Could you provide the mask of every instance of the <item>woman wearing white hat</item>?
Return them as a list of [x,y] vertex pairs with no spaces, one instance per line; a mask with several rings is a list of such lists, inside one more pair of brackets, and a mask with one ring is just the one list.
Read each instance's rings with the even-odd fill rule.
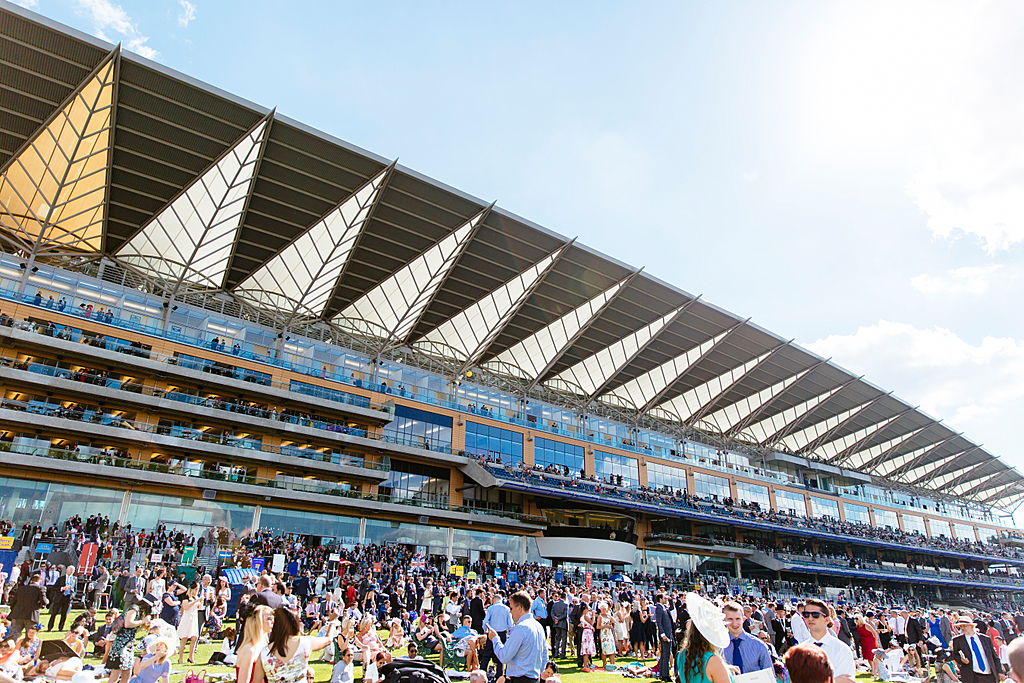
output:
[[724,622],[724,615],[721,609],[710,601],[695,593],[686,593],[686,605],[690,618],[682,648],[678,652],[676,664],[679,678],[682,683],[729,683],[730,678],[725,662],[720,653],[729,643],[729,634]]

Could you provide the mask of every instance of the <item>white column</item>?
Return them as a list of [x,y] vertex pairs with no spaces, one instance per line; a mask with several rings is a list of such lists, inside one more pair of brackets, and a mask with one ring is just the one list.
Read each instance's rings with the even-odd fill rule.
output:
[[254,509],[253,518],[251,526],[251,532],[255,532],[259,530],[262,507],[261,505],[256,505]]
[[122,502],[119,514],[118,521],[121,526],[124,526],[127,522],[128,515],[131,498],[131,490],[125,490],[123,495]]
[[450,527],[446,530],[448,531],[447,538],[447,559],[449,567],[453,564],[453,553],[454,531],[454,527]]
[[360,518],[359,537],[359,543],[363,543],[366,536],[366,517]]

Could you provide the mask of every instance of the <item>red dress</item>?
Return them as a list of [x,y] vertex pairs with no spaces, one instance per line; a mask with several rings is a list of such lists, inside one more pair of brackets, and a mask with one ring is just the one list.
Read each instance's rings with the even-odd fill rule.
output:
[[874,657],[873,650],[878,647],[874,634],[869,631],[867,627],[863,625],[858,625],[857,630],[861,643],[861,648],[864,659],[871,664]]

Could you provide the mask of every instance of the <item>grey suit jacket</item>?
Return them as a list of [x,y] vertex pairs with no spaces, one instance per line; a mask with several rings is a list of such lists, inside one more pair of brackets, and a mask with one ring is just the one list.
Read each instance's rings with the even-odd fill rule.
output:
[[940,632],[948,647],[952,641],[952,629],[950,620],[948,616],[944,615],[940,620]]
[[552,603],[551,611],[549,616],[552,620],[553,627],[568,629],[569,607],[564,600],[557,600]]

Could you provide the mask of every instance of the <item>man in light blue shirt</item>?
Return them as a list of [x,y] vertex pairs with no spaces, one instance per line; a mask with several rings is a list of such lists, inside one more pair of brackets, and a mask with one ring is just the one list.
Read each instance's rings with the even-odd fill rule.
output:
[[498,633],[491,628],[488,632],[488,637],[498,661],[506,666],[506,682],[511,683],[538,683],[540,674],[546,664],[548,652],[546,637],[543,628],[530,612],[531,602],[529,595],[521,591],[512,595],[510,614],[515,624],[504,643],[498,638]]
[[[505,641],[508,632],[514,624],[513,618],[509,608],[502,602],[504,595],[500,591],[492,596],[492,601],[487,609],[482,623],[484,631],[494,631],[501,642]],[[480,652],[480,668],[486,671],[493,656],[495,661],[497,677],[501,677],[503,670],[502,660],[495,655],[495,650],[493,646],[493,640],[489,639],[487,643]],[[528,603],[526,611],[530,609]]]
[[545,600],[545,593],[544,589],[540,589],[537,593],[537,596],[534,600],[530,609],[531,613],[535,619],[542,623],[548,617],[547,608]]

